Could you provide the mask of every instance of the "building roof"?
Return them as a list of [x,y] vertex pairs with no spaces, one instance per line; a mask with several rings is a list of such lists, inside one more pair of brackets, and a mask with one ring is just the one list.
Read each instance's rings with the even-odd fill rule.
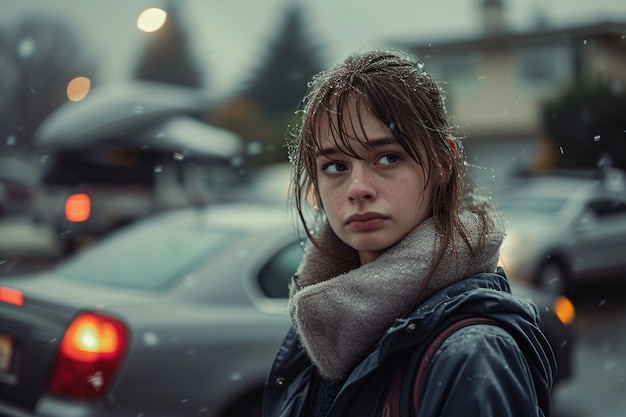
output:
[[512,31],[493,33],[486,32],[472,37],[442,39],[438,41],[432,41],[419,43],[405,42],[396,42],[401,48],[419,52],[424,50],[440,52],[497,47],[514,44],[536,43],[556,40],[560,41],[577,39],[607,37],[621,39],[626,48],[626,22],[600,21],[600,22],[562,27],[542,27],[522,32]]

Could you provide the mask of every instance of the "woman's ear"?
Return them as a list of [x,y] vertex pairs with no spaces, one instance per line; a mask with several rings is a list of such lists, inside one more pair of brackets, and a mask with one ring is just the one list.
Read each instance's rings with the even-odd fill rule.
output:
[[317,185],[313,182],[310,182],[307,186],[306,199],[307,203],[316,211],[323,211],[323,205],[321,197],[319,193]]
[[457,146],[455,139],[449,136],[447,136],[446,139],[448,142],[448,144],[452,153],[455,159],[458,155],[458,151]]

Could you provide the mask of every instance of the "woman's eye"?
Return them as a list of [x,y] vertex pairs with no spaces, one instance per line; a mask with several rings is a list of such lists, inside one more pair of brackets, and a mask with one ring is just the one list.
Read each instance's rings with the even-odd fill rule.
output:
[[386,154],[380,157],[378,162],[384,165],[391,165],[395,164],[399,161],[400,157],[399,155],[394,153],[389,153],[391,154]]
[[336,162],[332,162],[327,164],[323,166],[323,171],[324,171],[329,174],[334,174],[339,173],[346,170],[347,169],[345,165],[341,163]]

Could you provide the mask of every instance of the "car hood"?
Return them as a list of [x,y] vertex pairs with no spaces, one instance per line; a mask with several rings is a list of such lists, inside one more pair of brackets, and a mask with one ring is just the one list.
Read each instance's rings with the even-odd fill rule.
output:
[[504,214],[506,231],[511,231],[528,236],[542,237],[551,235],[560,232],[567,227],[566,225],[553,216],[528,214],[526,213],[522,213],[518,214]]

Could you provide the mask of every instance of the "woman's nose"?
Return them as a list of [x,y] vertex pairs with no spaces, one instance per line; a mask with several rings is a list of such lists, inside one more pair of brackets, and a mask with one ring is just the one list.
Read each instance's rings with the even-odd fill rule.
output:
[[352,168],[347,194],[349,199],[357,201],[360,200],[370,200],[376,198],[376,190],[370,174],[366,168],[358,167],[358,166]]

